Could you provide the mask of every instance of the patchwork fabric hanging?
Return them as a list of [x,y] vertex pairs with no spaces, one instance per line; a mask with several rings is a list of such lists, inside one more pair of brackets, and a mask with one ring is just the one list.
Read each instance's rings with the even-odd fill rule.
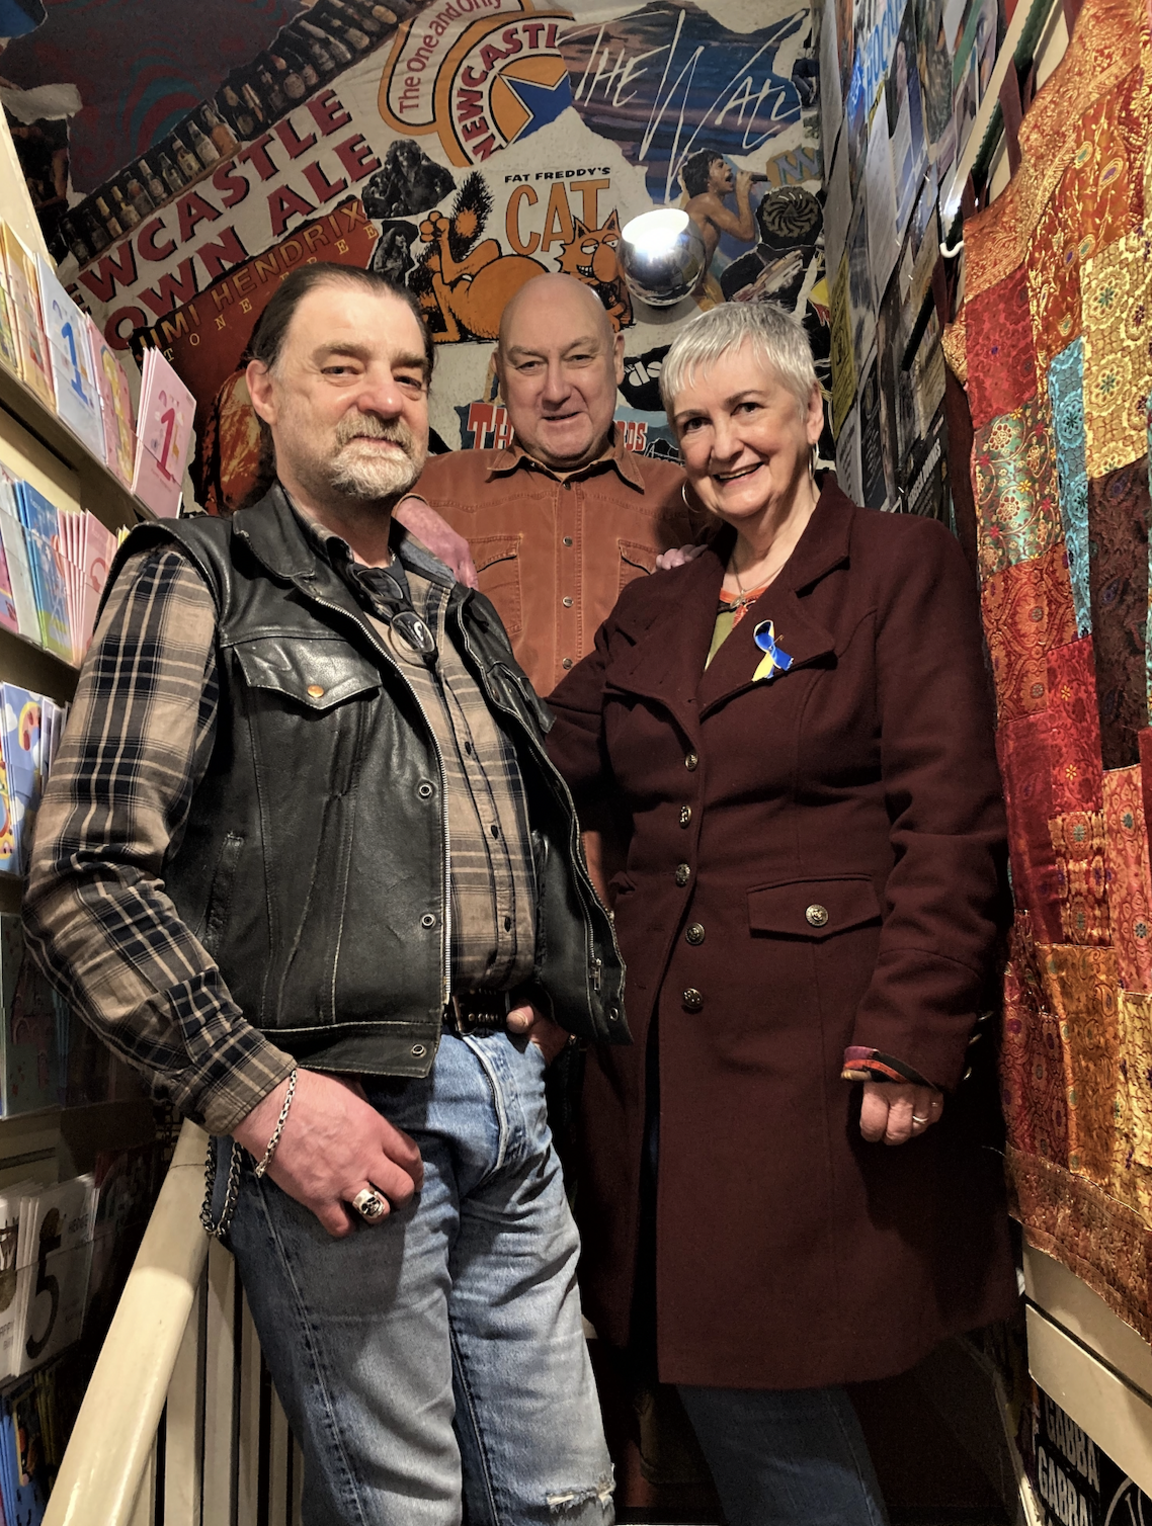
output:
[[1149,458],[1152,381],[1152,44],[1143,0],[1086,0],[1066,55],[1029,110],[1020,129],[1021,164],[1001,197],[965,225],[966,297],[945,347],[967,388],[974,429],[973,464],[983,616],[997,695],[997,742],[1008,812],[1016,919],[1005,977],[1002,1076],[1013,1205],[1031,1243],[1067,1264],[1147,1339],[1152,1339],[1152,871],[1148,854],[1152,801],[1152,623],[1149,619]]

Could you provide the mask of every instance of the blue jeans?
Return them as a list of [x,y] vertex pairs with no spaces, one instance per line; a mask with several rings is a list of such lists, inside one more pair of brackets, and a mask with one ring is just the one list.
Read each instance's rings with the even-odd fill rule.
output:
[[777,1391],[678,1386],[678,1391],[707,1461],[729,1526],[887,1526],[887,1517],[867,1446],[850,1400],[842,1388]]
[[313,1215],[266,1179],[257,1182],[246,1159],[229,1239],[276,1389],[305,1455],[304,1522],[312,1526],[458,1526],[465,1506],[469,1526],[604,1526],[613,1521],[611,1470],[582,1328],[575,1277],[579,1244],[545,1117],[542,1056],[534,1045],[520,1049],[504,1034],[444,1039],[427,1079],[364,1078],[370,1103],[418,1143],[426,1167],[423,1190],[407,1208],[342,1240],[331,1240]]

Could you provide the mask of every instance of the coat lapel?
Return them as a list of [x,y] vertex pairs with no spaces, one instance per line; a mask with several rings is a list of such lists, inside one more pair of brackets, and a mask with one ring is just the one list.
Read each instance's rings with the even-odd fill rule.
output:
[[835,652],[835,636],[809,613],[805,594],[828,572],[848,559],[851,522],[856,509],[831,481],[823,488],[817,506],[789,561],[775,581],[754,605],[720,648],[706,672],[700,677],[698,689],[699,712],[702,716],[753,684],[753,676],[765,655],[755,642],[755,631],[763,621],[773,622],[776,645],[793,659],[788,671],[758,682],[786,683],[794,673]]
[[651,585],[667,592],[653,621],[631,634],[634,644],[610,664],[604,677],[607,687],[653,700],[667,708],[688,734],[695,734],[698,706],[697,685],[713,634],[716,609],[731,537],[725,532],[699,557],[675,572],[651,574],[659,582]]
[[700,679],[698,691],[700,714],[706,713],[742,690],[753,686],[753,676],[765,655],[754,639],[755,630],[764,620],[773,622],[776,645],[793,659],[787,672],[757,682],[783,683],[799,670],[834,651],[834,639],[827,629],[809,616],[802,602],[791,588],[773,585],[755,604],[749,607],[743,619],[719,649],[709,667]]

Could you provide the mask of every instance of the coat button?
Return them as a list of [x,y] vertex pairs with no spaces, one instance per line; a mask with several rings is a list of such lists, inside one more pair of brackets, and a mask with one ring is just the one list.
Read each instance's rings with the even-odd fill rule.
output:
[[563,545],[566,547],[571,547],[573,544],[573,538],[570,536],[564,536],[563,539]]
[[696,1013],[702,1010],[704,1002],[703,994],[697,988],[687,988],[682,994],[682,1003],[685,1010],[692,1013]]
[[675,881],[677,885],[682,888],[687,885],[691,874],[691,867],[686,863],[682,863],[677,866],[675,873]]
[[688,926],[685,933],[686,940],[690,945],[697,946],[703,943],[705,939],[705,930],[703,925],[699,923],[693,923]]
[[815,903],[807,907],[805,914],[806,919],[813,928],[822,928],[829,922],[829,911],[822,905]]
[[314,698],[318,698],[323,696],[325,692],[324,686],[314,684],[307,687],[307,691],[308,695]]
[[679,823],[682,828],[688,827],[692,818],[692,808],[686,804],[680,807],[679,816]]
[[434,792],[433,785],[427,781],[422,781],[418,786],[417,792],[419,797],[423,800],[427,800],[431,798]]
[[685,766],[688,771],[695,771],[698,766],[699,761],[698,754],[694,751],[689,751],[686,755],[684,761]]
[[436,917],[430,913],[424,913],[421,918],[421,926],[426,929],[432,929],[436,924]]
[[571,596],[565,596],[562,601],[563,607],[570,608],[573,606],[574,601]]

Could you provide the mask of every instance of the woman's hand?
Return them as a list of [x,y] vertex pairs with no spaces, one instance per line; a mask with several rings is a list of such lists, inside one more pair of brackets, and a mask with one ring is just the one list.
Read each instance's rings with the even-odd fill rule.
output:
[[479,589],[478,578],[468,541],[452,528],[419,496],[410,495],[404,498],[393,510],[393,517],[407,529],[450,569],[457,581],[470,588]]
[[883,1142],[890,1146],[903,1144],[921,1135],[941,1117],[944,1105],[944,1093],[929,1087],[885,1082],[864,1082],[860,1125],[862,1137],[869,1142]]

